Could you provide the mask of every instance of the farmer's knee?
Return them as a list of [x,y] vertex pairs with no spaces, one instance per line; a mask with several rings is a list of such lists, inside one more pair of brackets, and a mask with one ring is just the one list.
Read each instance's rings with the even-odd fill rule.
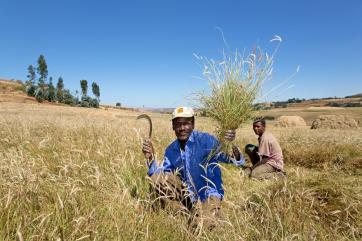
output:
[[263,164],[259,166],[258,166],[252,170],[251,177],[251,178],[262,179],[266,179],[274,177],[276,173],[276,169],[270,165],[268,164]]

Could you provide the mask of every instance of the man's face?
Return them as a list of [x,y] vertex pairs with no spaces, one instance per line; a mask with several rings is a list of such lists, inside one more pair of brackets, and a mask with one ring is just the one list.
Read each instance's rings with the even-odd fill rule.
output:
[[173,129],[178,140],[181,141],[187,141],[192,132],[194,128],[193,118],[180,117],[173,120]]
[[263,126],[261,122],[255,122],[257,123],[253,123],[253,129],[255,134],[260,136],[261,135],[265,132],[265,128],[264,124]]

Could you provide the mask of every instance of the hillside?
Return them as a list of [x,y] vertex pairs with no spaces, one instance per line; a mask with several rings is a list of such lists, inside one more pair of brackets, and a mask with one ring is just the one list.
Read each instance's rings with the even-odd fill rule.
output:
[[25,88],[24,87],[20,82],[8,80],[0,79],[0,102],[4,102],[25,103],[36,103],[36,102],[35,98],[27,96],[25,92]]
[[358,97],[358,95],[354,95],[344,98],[329,98],[313,99],[304,101],[300,103],[288,103],[287,107],[319,107],[328,106],[337,107],[341,105],[349,103],[350,104],[354,104],[356,105],[361,104],[362,106],[362,101],[361,97]]
[[344,98],[362,98],[362,93],[358,93],[360,94],[350,95],[352,96],[347,96]]
[[[356,112],[355,110],[343,110],[346,109],[337,106],[342,106],[348,103],[353,104],[357,106],[362,104],[362,93],[359,94],[351,95],[344,98],[324,98],[307,100],[300,103],[285,103],[286,108],[272,108],[272,112],[271,116],[276,117],[280,115],[275,113],[307,111],[305,112],[320,112],[323,108],[323,112],[328,112],[332,110],[338,110],[341,114],[345,114],[351,112]],[[28,103],[38,103],[35,98],[27,96],[25,92],[25,89],[21,81],[14,81],[10,80],[0,79],[0,102]],[[150,109],[143,109],[143,111],[147,111],[162,113],[171,113],[173,110],[173,108],[154,108]],[[123,107],[121,108],[109,105],[101,105],[100,107],[105,109],[112,108],[128,110],[136,110],[138,109]],[[50,103],[44,100],[43,104],[63,105],[58,103]],[[358,117],[361,111],[357,110],[357,114]],[[308,115],[307,121],[311,119],[310,115]],[[312,115],[312,119],[316,116]],[[356,118],[362,120],[362,116],[361,118]],[[319,108],[318,110],[315,108]]]

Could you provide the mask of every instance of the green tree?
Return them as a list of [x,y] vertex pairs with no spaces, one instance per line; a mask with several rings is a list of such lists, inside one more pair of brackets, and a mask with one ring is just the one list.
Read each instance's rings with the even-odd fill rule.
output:
[[88,87],[88,83],[87,80],[81,80],[80,82],[82,93],[83,96],[87,96]]
[[35,91],[34,95],[37,101],[39,102],[43,102],[45,98],[44,97],[45,95],[43,90],[38,86]]
[[27,76],[28,80],[26,81],[26,85],[33,85],[36,78],[36,74],[35,69],[33,65],[29,65],[28,68],[28,74]]
[[75,92],[74,98],[75,102],[77,105],[80,104],[79,97],[79,92],[77,89]]
[[33,65],[29,65],[28,68],[28,73],[27,78],[28,78],[25,84],[26,92],[28,96],[34,96],[35,92],[35,89],[34,82],[36,78],[36,74],[35,69]]
[[37,71],[40,76],[38,80],[38,84],[40,88],[44,91],[45,87],[45,84],[47,79],[48,71],[46,61],[44,56],[42,55],[40,55],[38,59],[38,64]]
[[97,98],[98,102],[99,102],[100,93],[100,89],[98,84],[95,82],[93,82],[92,85],[92,91],[95,97]]
[[50,102],[54,102],[55,100],[55,88],[52,82],[52,76],[51,78],[50,76],[49,81],[47,92],[47,100]]
[[56,95],[58,102],[62,103],[63,101],[63,91],[64,85],[62,77],[59,77],[58,80],[57,84],[57,88]]

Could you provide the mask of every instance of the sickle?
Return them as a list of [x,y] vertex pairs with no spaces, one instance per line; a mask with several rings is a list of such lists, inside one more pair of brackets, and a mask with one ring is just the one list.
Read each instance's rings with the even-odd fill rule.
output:
[[137,120],[143,118],[147,120],[148,120],[149,124],[149,139],[151,138],[152,132],[152,121],[150,116],[146,114],[142,114],[138,116],[137,119]]

